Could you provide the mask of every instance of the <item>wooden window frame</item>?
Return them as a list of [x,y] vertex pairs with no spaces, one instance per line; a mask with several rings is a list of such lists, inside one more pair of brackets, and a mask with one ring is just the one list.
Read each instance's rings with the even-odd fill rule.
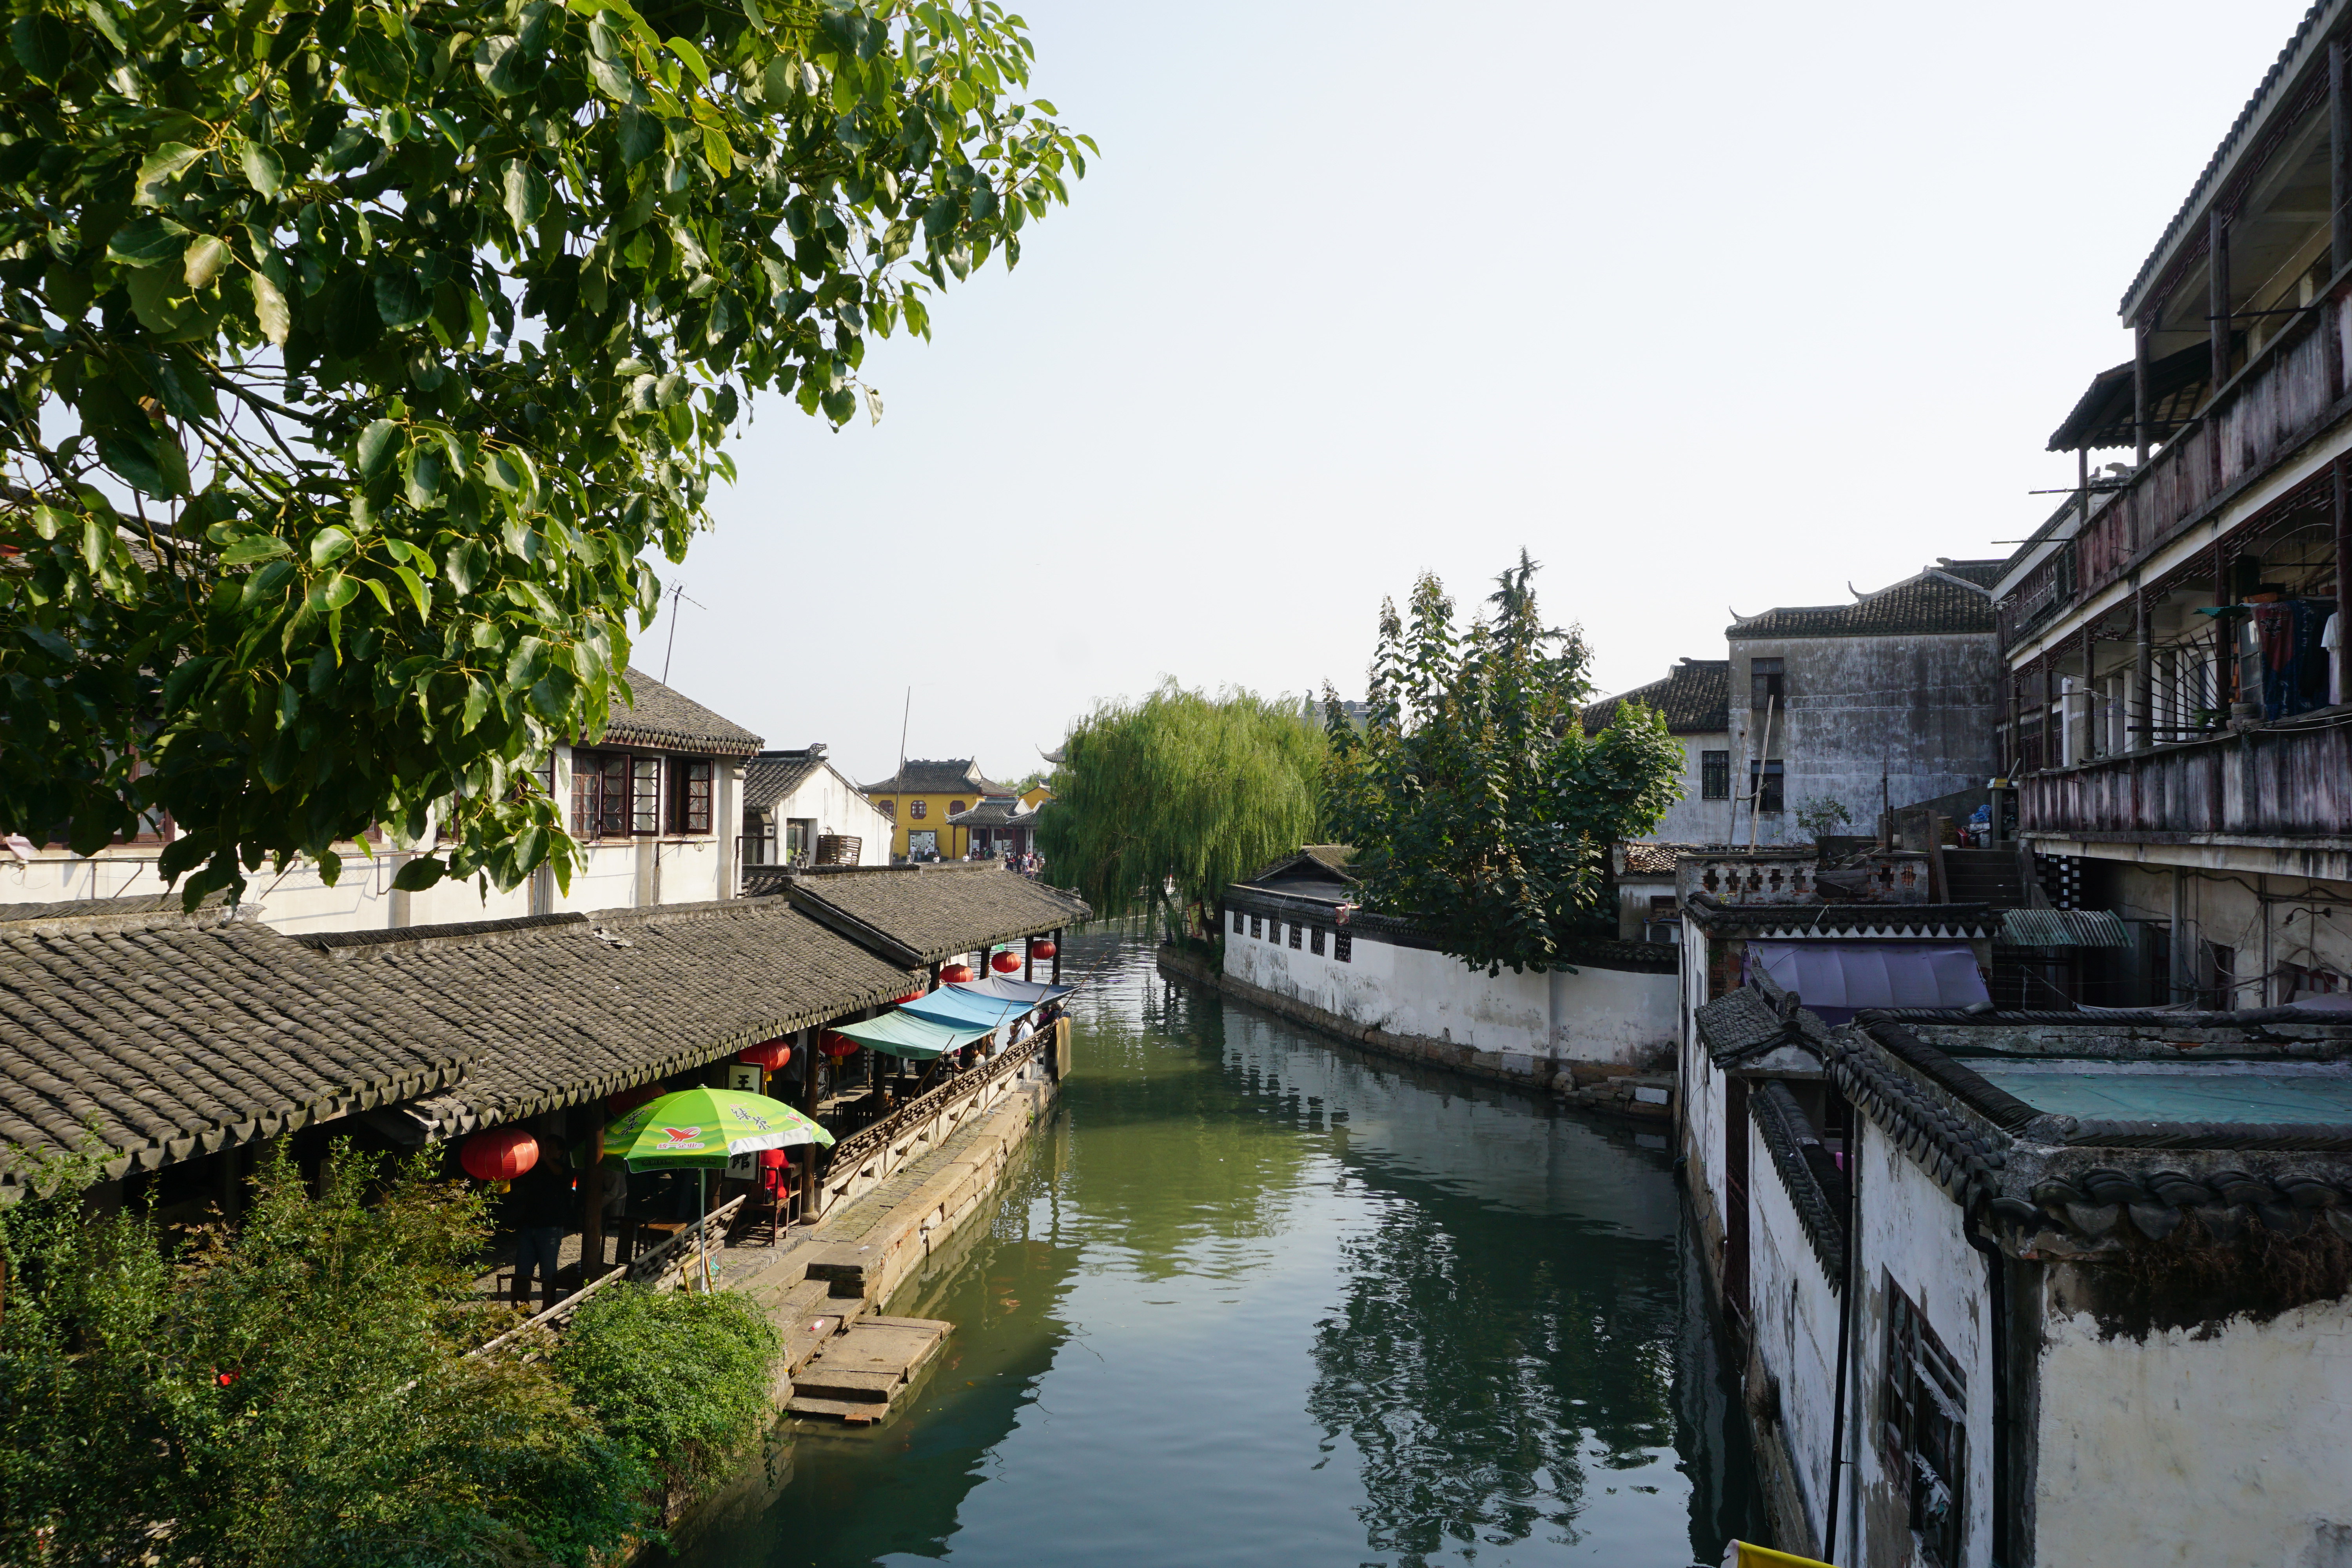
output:
[[632,772],[630,755],[619,752],[575,751],[572,758],[572,823],[573,835],[584,843],[631,837],[629,809]]
[[670,777],[670,831],[677,836],[706,837],[711,833],[716,796],[716,765],[710,758],[674,759],[667,771]]
[[928,800],[918,798],[908,803],[908,820],[925,820],[928,816]]
[[1729,798],[1731,772],[1729,751],[1703,751],[1700,754],[1700,798],[1706,800],[1726,800]]
[[1967,1379],[1965,1370],[1948,1351],[1917,1306],[1889,1277],[1884,1281],[1887,1327],[1881,1393],[1880,1434],[1882,1455],[1906,1501],[1909,1524],[1923,1560],[1937,1568],[1958,1568],[1963,1549],[1968,1510]]

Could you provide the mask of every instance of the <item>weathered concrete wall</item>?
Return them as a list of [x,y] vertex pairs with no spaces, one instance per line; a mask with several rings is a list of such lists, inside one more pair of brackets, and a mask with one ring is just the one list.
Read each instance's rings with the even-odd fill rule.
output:
[[1816,1557],[1824,1533],[1834,1419],[1834,1384],[1839,1300],[1802,1226],[1769,1148],[1760,1135],[1751,1135],[1748,1185],[1751,1201],[1751,1305],[1754,1353],[1768,1381],[1750,1404],[1761,1407],[1758,1426],[1776,1426],[1775,1441],[1759,1447],[1784,1473],[1780,1485],[1790,1505],[1773,1510],[1777,1519],[1805,1523],[1811,1538],[1779,1542],[1784,1549]]
[[[1741,638],[1731,640],[1733,793],[1746,795],[1749,761],[1767,756],[1783,760],[1785,811],[1760,815],[1759,844],[1809,844],[1794,819],[1798,809],[1819,796],[1844,805],[1855,832],[1872,832],[1881,808],[1883,767],[1892,805],[1898,807],[1984,784],[1995,771],[1995,723],[2006,715],[1999,699],[2000,662],[1991,634],[1889,637]],[[1769,753],[1762,750],[1764,711],[1752,708],[1751,660],[1779,657],[1786,667],[1787,705],[1775,714]],[[1744,845],[1749,837],[1749,815],[1743,800],[1730,839]]]
[[1226,933],[1223,973],[1243,984],[1324,1015],[1352,1037],[1380,1037],[1410,1044],[1409,1053],[1452,1064],[1465,1061],[1493,1075],[1542,1085],[1563,1071],[1587,1078],[1660,1065],[1672,1058],[1677,1013],[1675,975],[1609,970],[1587,963],[1572,972],[1487,974],[1445,954],[1356,936],[1349,963],[1339,962],[1334,942],[1319,956],[1306,944],[1289,947],[1286,925],[1282,941]]
[[[2343,907],[2352,900],[2352,885],[2280,876],[2214,875],[2194,868],[2085,859],[2082,870],[2092,907],[2111,908],[2126,921],[2158,922],[2171,927],[2160,963],[2170,973],[2173,944],[2179,943],[2179,973],[2185,984],[2202,985],[2210,980],[2200,959],[2199,942],[2209,942],[2232,948],[2238,957],[2233,1005],[2247,1008],[2284,1004],[2298,994],[2297,980],[2286,967],[2332,973],[2339,991],[2352,991],[2352,922]],[[2089,994],[2084,1000],[2104,1005],[2109,998]]]
[[1716,844],[1729,842],[1733,805],[1729,799],[1704,800],[1701,753],[1711,751],[1730,752],[1733,740],[1728,732],[1696,732],[1676,735],[1685,755],[1680,782],[1684,796],[1668,809],[1654,830],[1646,837],[1646,841],[1661,843]]
[[2068,1309],[2063,1289],[2053,1289],[2042,1356],[2035,1559],[2038,1563],[2242,1563],[2285,1568],[2344,1568],[2352,1563],[2352,1304],[2340,1300],[2295,1308],[2263,1324],[2237,1317],[2220,1326],[2155,1331],[2143,1339],[2104,1337],[2090,1315]]
[[[1875,1122],[1861,1117],[1856,1148],[1849,1156],[1850,1169],[1859,1172],[1859,1292],[1850,1350],[1858,1371],[1859,1405],[1849,1413],[1849,1437],[1861,1531],[1841,1526],[1841,1557],[1850,1559],[1845,1542],[1859,1539],[1866,1547],[1858,1559],[1874,1568],[1904,1568],[1919,1562],[1909,1524],[1909,1478],[1890,1472],[1874,1420],[1886,1373],[1890,1283],[1909,1297],[1963,1373],[1967,1410],[1966,1516],[1961,1560],[1944,1568],[1988,1568],[1991,1562],[1991,1383],[1988,1277],[1985,1258],[1964,1239],[1961,1209],[1914,1163]],[[2052,1564],[2128,1560],[2104,1551],[2075,1559],[2042,1552],[2036,1560]]]

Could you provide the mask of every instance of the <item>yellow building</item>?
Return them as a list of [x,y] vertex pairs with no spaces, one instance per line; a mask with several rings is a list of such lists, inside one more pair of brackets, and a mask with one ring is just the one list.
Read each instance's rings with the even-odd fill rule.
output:
[[893,858],[961,859],[971,849],[970,828],[948,821],[990,798],[1012,799],[1012,792],[981,775],[972,758],[935,761],[909,760],[894,777],[864,786],[864,794],[892,824],[891,852]]
[[1024,810],[1033,811],[1054,797],[1052,791],[1043,781],[1034,784],[1019,797]]

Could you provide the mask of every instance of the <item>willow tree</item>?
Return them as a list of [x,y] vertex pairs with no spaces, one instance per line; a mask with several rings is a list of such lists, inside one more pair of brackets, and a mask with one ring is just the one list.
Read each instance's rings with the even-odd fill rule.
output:
[[1562,969],[1601,922],[1611,846],[1649,832],[1677,796],[1684,753],[1654,710],[1620,703],[1611,726],[1588,739],[1580,710],[1591,694],[1589,650],[1579,630],[1545,627],[1531,584],[1538,566],[1523,552],[1487,601],[1494,613],[1457,629],[1454,604],[1433,574],[1417,580],[1407,619],[1383,602],[1362,730],[1351,726],[1327,688],[1331,747],[1325,805],[1333,830],[1357,847],[1352,866],[1368,906],[1427,924],[1452,954],[1490,972]]
[[176,829],[160,867],[195,898],[300,854],[335,879],[338,845],[377,825],[409,841],[436,827],[439,852],[406,863],[399,886],[475,873],[509,888],[543,862],[566,879],[579,854],[532,773],[552,742],[598,736],[623,690],[632,616],[641,630],[660,598],[648,552],[681,560],[755,394],[841,425],[871,395],[858,371],[873,337],[928,331],[928,294],[1019,246],[1085,165],[1049,103],[1021,100],[1033,51],[1021,21],[982,0],[13,0],[0,68],[0,831],[65,835],[83,853],[164,816]]
[[1105,915],[1118,916],[1169,900],[1195,910],[1204,927],[1217,929],[1224,887],[1320,836],[1319,800],[1327,743],[1321,724],[1293,698],[1263,699],[1245,689],[1227,689],[1213,697],[1169,680],[1140,701],[1106,700],[1071,731],[1050,784],[1055,798],[1039,820],[1039,844],[1054,879],[1073,887]]

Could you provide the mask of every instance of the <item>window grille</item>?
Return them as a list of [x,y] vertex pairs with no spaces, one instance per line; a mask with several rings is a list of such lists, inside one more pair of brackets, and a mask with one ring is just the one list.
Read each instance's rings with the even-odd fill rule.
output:
[[1727,751],[1707,751],[1701,753],[1701,798],[1711,800],[1728,799],[1730,787],[1730,753]]
[[960,800],[952,800],[950,805],[950,815],[961,815],[966,808],[966,802]]
[[1234,934],[1239,935],[1244,933],[1245,927],[1245,918],[1242,911],[1235,910],[1233,914],[1233,931]]
[[1252,915],[1249,920],[1249,934],[1252,939],[1258,939],[1262,933],[1262,924],[1263,917],[1256,915]]
[[928,801],[919,798],[910,802],[908,807],[908,815],[910,818],[919,820],[926,818],[928,814]]
[[1302,947],[1302,928],[1298,922],[1292,921],[1289,928],[1288,945],[1293,951]]
[[887,819],[896,820],[897,804],[895,800],[887,799],[874,803],[877,810]]
[[1889,1307],[1885,1374],[1882,1391],[1881,1437],[1887,1463],[1907,1489],[1909,1523],[1927,1560],[1941,1568],[1958,1568],[1966,1514],[1966,1384],[1964,1373],[1913,1302],[1890,1280],[1885,1288]]
[[1317,927],[1310,931],[1309,949],[1313,955],[1322,956],[1326,950],[1326,933],[1322,928]]
[[686,835],[705,835],[711,831],[713,784],[713,763],[706,759],[688,759],[672,765],[675,777],[672,831]]
[[574,752],[572,781],[572,822],[574,834],[587,840],[627,836],[630,830],[630,759],[620,753]]
[[630,828],[634,833],[648,835],[660,833],[662,826],[662,763],[660,758],[644,757],[631,760],[632,772]]
[[1271,944],[1279,946],[1282,941],[1282,923],[1279,919],[1268,918],[1266,941]]
[[1338,963],[1351,963],[1351,933],[1345,931],[1339,931],[1334,934],[1334,958]]

